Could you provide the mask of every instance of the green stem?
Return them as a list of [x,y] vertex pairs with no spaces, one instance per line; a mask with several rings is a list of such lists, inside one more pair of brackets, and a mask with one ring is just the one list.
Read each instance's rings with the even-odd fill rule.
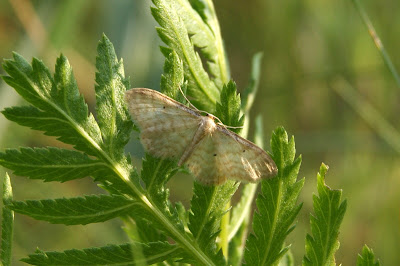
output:
[[389,69],[395,79],[396,82],[398,87],[400,88],[400,77],[385,48],[381,40],[377,34],[367,14],[361,5],[359,1],[360,0],[352,0],[363,21],[363,22],[367,28],[369,33],[381,55],[386,65]]
[[[221,222],[221,231],[219,235],[220,237],[219,245],[222,250],[224,256],[227,261],[228,259],[229,241],[228,237],[229,233],[230,215],[230,212],[228,212],[222,217]],[[229,201],[226,206],[226,209],[229,209],[231,206],[231,202]]]
[[367,100],[362,98],[357,92],[349,83],[342,79],[340,79],[334,83],[332,87],[334,91],[340,95],[371,127],[375,131],[397,152],[400,154],[400,134],[380,113],[377,109],[370,104]]

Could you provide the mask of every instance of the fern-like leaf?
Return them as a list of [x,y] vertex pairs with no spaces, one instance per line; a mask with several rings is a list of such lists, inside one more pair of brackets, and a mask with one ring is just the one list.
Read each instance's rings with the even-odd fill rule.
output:
[[[244,184],[242,188],[241,193],[240,201],[233,208],[231,212],[231,217],[229,227],[229,232],[228,239],[230,240],[229,247],[229,259],[228,263],[231,265],[240,265],[243,259],[245,247],[246,240],[248,232],[248,226],[250,222],[250,218],[252,210],[252,204],[259,184],[248,183],[250,184]],[[263,126],[261,116],[257,116],[255,125],[256,127],[255,140],[255,144],[262,148],[264,147],[264,137]]]
[[119,157],[124,154],[124,148],[129,140],[133,124],[130,118],[125,102],[124,96],[126,90],[130,89],[129,79],[125,78],[122,58],[119,62],[112,44],[104,34],[97,47],[98,55],[96,59],[96,66],[97,70],[96,75],[96,103],[97,119],[101,132],[103,141],[102,146],[112,157],[115,161],[125,160]]
[[[66,58],[62,55],[57,61],[54,79],[40,60],[34,59],[31,67],[21,56],[14,54],[14,60],[6,60],[4,67],[9,75],[2,78],[12,86],[30,103],[33,107],[10,108],[3,112],[7,117],[23,125],[42,130],[48,135],[57,136],[59,140],[72,145],[77,149],[86,153],[49,148],[45,149],[25,149],[8,151],[2,154],[2,158],[0,162],[16,170],[15,163],[19,163],[18,170],[22,174],[35,178],[41,178],[48,181],[52,180],[63,181],[82,177],[89,174],[102,183],[99,185],[114,195],[121,195],[134,202],[136,208],[132,208],[126,220],[132,224],[132,218],[154,225],[177,243],[185,255],[181,260],[201,264],[214,265],[212,258],[199,248],[193,240],[192,236],[183,230],[183,226],[178,219],[178,212],[168,203],[168,191],[164,189],[166,175],[158,174],[156,181],[143,174],[143,180],[132,167],[129,156],[124,155],[123,147],[131,130],[129,118],[123,99],[123,94],[129,85],[123,76],[122,63],[117,59],[112,45],[104,35],[99,45],[97,62],[98,72],[95,77],[97,82],[96,91],[98,102],[96,108],[99,115],[99,126],[88,110],[78,90],[71,69]],[[108,219],[115,216],[124,214],[117,211],[111,216],[102,216],[94,210],[93,216],[86,222],[91,222]],[[147,191],[142,187],[143,181],[148,185],[150,180],[154,180],[157,185]],[[56,221],[55,210],[49,212],[52,220]],[[70,223],[86,223],[81,217]],[[29,155],[38,155],[37,160],[28,159]],[[46,174],[45,169],[57,169]],[[64,157],[57,161],[55,155]],[[26,119],[25,114],[34,119]],[[77,169],[71,170],[74,163]],[[160,179],[165,181],[157,184]],[[55,204],[57,208],[62,206]],[[41,170],[43,177],[39,174]],[[98,220],[93,217],[97,215]]]
[[220,223],[222,216],[227,212],[226,206],[232,196],[237,189],[239,183],[231,181],[227,181],[224,185],[216,186],[206,186],[196,183],[194,185],[194,194],[191,203],[191,209],[189,215],[189,228],[192,233],[195,240],[203,250],[206,250],[207,254],[211,254],[216,265],[221,265],[225,264],[221,251],[217,253],[216,238],[219,232]]
[[180,222],[178,214],[175,208],[174,209],[169,200],[169,191],[165,187],[165,185],[168,180],[177,170],[176,166],[176,162],[155,158],[147,154],[143,161],[142,174],[141,176],[146,185],[146,190],[149,198],[154,205],[159,207],[160,210],[175,223],[175,227],[184,233],[184,225]]
[[380,264],[379,260],[375,261],[375,256],[372,249],[371,249],[366,245],[365,245],[362,250],[362,253],[358,255],[357,262],[356,266],[379,266]]
[[108,169],[104,163],[99,160],[93,159],[83,153],[76,151],[50,147],[47,148],[22,148],[19,150],[13,149],[9,149],[4,152],[0,152],[0,164],[8,168],[13,170],[16,175],[26,176],[32,179],[40,179],[47,182],[52,181],[58,181],[62,182],[85,177],[91,175],[96,177],[99,173],[100,178]]
[[[77,250],[78,249],[67,250],[63,252],[45,252],[38,249],[35,254],[32,254],[27,258],[22,259],[22,261],[33,265],[117,265],[148,265],[164,261],[168,258],[174,258],[178,259],[181,257],[179,248],[166,242],[156,242],[147,244],[137,243],[136,242],[131,244],[117,245],[110,245],[102,247]],[[142,250],[143,255],[146,259],[135,257],[134,251],[138,250]]]
[[311,229],[312,235],[307,235],[306,240],[306,254],[303,260],[303,265],[335,265],[335,259],[334,255],[339,246],[338,236],[339,234],[339,229],[345,213],[347,204],[346,200],[341,201],[342,190],[334,190],[328,187],[325,183],[325,175],[328,168],[326,165],[322,164],[319,172],[317,176],[317,180],[318,196],[314,195],[313,199],[313,203],[315,215],[310,217]]
[[[216,254],[216,246],[215,242],[217,234],[218,234],[222,216],[225,214],[228,202],[238,187],[238,183],[231,181],[229,181],[223,185],[214,187],[205,186],[195,183],[194,188],[194,195],[191,202],[191,209],[189,217],[189,228],[196,240],[199,242],[200,246],[207,250],[211,254]],[[242,125],[243,121],[243,117],[240,117],[240,98],[236,92],[236,85],[232,82],[230,82],[222,89],[220,102],[216,107],[216,115],[221,118],[222,122],[228,125],[237,126]],[[219,263],[223,263],[222,254],[218,253],[214,260]]]
[[[67,59],[61,55],[57,60],[54,79],[42,62],[34,58],[32,61],[32,66],[27,63],[24,58],[14,52],[13,60],[5,60],[3,66],[9,76],[3,76],[4,81],[14,88],[24,99],[37,108],[14,109],[17,112],[11,112],[13,108],[4,113],[7,118],[22,125],[45,131],[45,135],[56,136],[61,141],[73,145],[77,149],[92,155],[98,154],[98,147],[102,142],[100,130],[93,116],[89,115],[87,106],[79,92],[71,68]],[[33,111],[27,118],[23,115],[28,111]],[[29,117],[40,123],[39,124],[29,121]]]
[[300,191],[304,183],[304,179],[296,181],[301,162],[301,157],[295,158],[295,145],[293,137],[289,142],[287,134],[284,129],[281,127],[274,131],[271,141],[272,155],[275,162],[278,168],[278,175],[274,178],[262,181],[261,184],[261,192],[258,196],[256,202],[258,210],[253,219],[253,227],[254,233],[250,235],[246,243],[245,260],[248,265],[275,265],[287,251],[289,247],[283,247],[285,238],[294,228],[292,225],[302,205],[296,203]]
[[43,220],[55,224],[73,225],[94,223],[106,221],[116,217],[126,215],[134,211],[134,209],[140,207],[140,202],[128,199],[122,196],[93,195],[89,196],[74,198],[63,198],[51,200],[40,200],[36,201],[30,200],[24,202],[16,201],[12,202],[7,206],[16,212],[26,215],[38,220]]
[[166,95],[183,103],[183,97],[179,89],[183,87],[184,81],[184,74],[182,61],[174,50],[173,49],[165,59],[164,68],[164,72],[161,77],[161,92]]
[[187,29],[190,39],[195,47],[197,47],[199,52],[205,60],[212,80],[218,89],[221,90],[223,85],[229,81],[229,73],[227,60],[225,54],[218,21],[212,1],[204,1],[198,0],[194,1],[180,0],[172,1],[172,3],[174,8],[179,15]]
[[[243,126],[244,120],[244,115],[241,116],[241,108],[240,110],[241,102],[240,96],[241,95],[237,94],[236,85],[233,81],[228,81],[230,82],[223,86],[220,96],[220,100],[218,104],[217,102],[215,115],[221,120],[224,125],[235,127],[239,127]],[[238,128],[230,129],[237,133],[241,130]]]
[[153,0],[155,7],[152,8],[152,12],[153,16],[160,26],[157,31],[162,40],[170,49],[163,49],[165,57],[170,53],[171,49],[176,52],[183,63],[185,76],[188,82],[188,94],[192,97],[192,101],[198,108],[212,113],[214,110],[216,102],[218,98],[219,92],[216,86],[211,80],[208,74],[204,69],[200,57],[195,51],[193,44],[190,39],[188,31],[180,16],[174,8],[174,1],[170,0]]

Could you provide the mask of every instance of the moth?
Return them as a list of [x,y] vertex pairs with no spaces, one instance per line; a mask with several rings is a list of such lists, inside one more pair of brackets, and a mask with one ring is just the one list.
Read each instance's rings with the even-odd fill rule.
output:
[[140,138],[145,150],[151,155],[158,158],[178,160],[178,166],[186,166],[196,179],[204,184],[211,185],[223,184],[228,179],[250,182],[257,182],[264,178],[268,178],[276,175],[277,171],[276,165],[270,156],[263,150],[251,142],[229,130],[212,114],[203,115],[200,111],[190,108],[154,90],[143,88],[136,88],[127,91],[125,97],[132,118],[141,131]]

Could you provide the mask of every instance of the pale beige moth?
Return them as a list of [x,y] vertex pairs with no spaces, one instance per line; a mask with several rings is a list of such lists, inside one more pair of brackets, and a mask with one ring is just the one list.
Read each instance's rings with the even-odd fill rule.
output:
[[231,131],[220,123],[216,122],[217,118],[209,113],[205,115],[199,111],[188,107],[154,90],[143,88],[137,88],[126,91],[125,97],[132,118],[140,130],[140,138],[146,152],[155,157],[160,158],[178,160],[178,166],[186,166],[196,179],[202,183],[212,185],[222,184],[228,179],[249,182],[257,182],[264,178],[268,178],[277,174],[277,168],[271,157],[262,149]]

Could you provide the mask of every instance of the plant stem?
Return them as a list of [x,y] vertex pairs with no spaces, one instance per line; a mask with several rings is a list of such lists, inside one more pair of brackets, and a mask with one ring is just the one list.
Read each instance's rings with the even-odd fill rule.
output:
[[331,86],[333,90],[341,96],[369,125],[372,129],[378,133],[394,150],[400,154],[400,133],[382,116],[380,112],[365,99],[360,95],[357,92],[348,82],[342,79],[340,79]]
[[396,82],[398,87],[400,88],[400,77],[385,48],[381,40],[377,34],[367,14],[361,5],[359,1],[360,0],[352,0],[363,21],[363,22],[367,28],[369,33],[381,55],[386,65],[389,69],[393,76]]
[[[229,233],[230,215],[230,211],[229,211],[222,217],[221,222],[221,231],[219,235],[220,237],[219,245],[222,250],[224,256],[227,261],[228,259],[229,241],[228,237]],[[231,202],[229,201],[226,206],[226,209],[229,209],[231,206]]]

